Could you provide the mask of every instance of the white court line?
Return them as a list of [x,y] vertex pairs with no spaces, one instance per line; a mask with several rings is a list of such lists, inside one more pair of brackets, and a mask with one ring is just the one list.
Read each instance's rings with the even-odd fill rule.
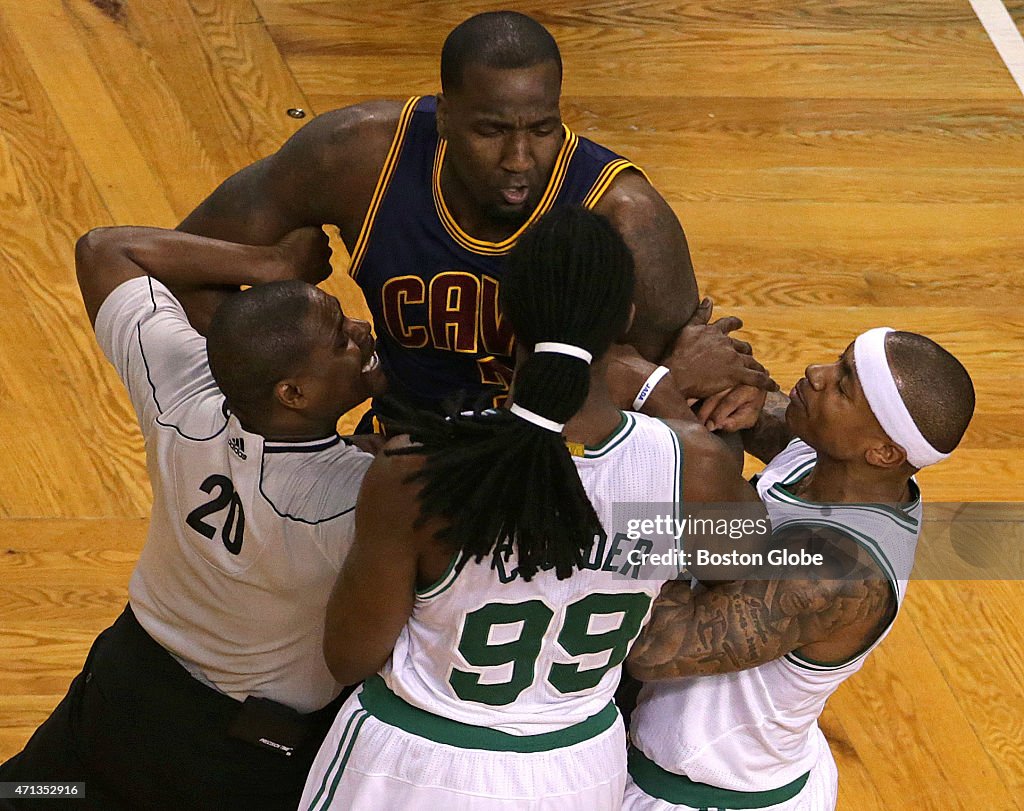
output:
[[1024,95],[1024,40],[1013,19],[1001,0],[970,0],[971,5],[993,43],[1019,89]]

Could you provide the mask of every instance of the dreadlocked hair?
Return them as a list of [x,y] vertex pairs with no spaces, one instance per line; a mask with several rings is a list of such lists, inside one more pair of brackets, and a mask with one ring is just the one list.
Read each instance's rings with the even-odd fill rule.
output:
[[[424,465],[411,479],[421,481],[419,526],[430,517],[440,517],[444,526],[435,536],[462,552],[461,560],[508,557],[515,548],[518,574],[528,581],[539,571],[554,569],[561,580],[581,565],[602,527],[559,430],[548,430],[504,409],[449,416],[407,411],[396,414],[396,428],[409,434],[415,444],[395,452],[424,455]],[[526,350],[545,340],[574,345],[600,358],[627,327],[634,283],[633,255],[606,218],[582,208],[562,207],[545,215],[523,235],[509,256],[500,292],[500,309],[511,322],[519,345]],[[562,425],[583,407],[590,389],[590,365],[578,357],[535,351],[516,367],[513,394],[515,405]]]

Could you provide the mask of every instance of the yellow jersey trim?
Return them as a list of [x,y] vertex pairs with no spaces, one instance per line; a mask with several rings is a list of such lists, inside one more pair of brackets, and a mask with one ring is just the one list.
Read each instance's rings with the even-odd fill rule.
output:
[[440,139],[436,150],[433,174],[433,193],[435,206],[439,219],[447,232],[458,245],[473,253],[485,255],[499,255],[507,253],[526,229],[551,208],[563,184],[570,161],[578,145],[578,136],[563,124],[565,139],[557,157],[546,189],[535,209],[526,222],[514,234],[499,242],[491,242],[475,239],[461,229],[449,210],[443,198],[440,181],[441,170],[447,148],[447,141]]
[[623,171],[630,169],[637,171],[650,183],[650,180],[644,171],[626,159],[619,158],[610,162],[605,166],[581,204],[588,209],[592,209],[601,199],[617,176]]
[[353,250],[348,272],[352,278],[356,278],[365,253],[371,231],[382,199],[385,194],[398,161],[414,108],[423,96],[413,96],[405,104],[401,112],[397,128],[388,151],[355,246]]

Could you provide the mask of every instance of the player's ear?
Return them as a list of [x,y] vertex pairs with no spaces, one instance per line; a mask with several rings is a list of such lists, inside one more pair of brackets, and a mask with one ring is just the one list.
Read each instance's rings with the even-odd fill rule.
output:
[[886,439],[877,441],[865,451],[865,459],[870,465],[886,469],[893,469],[903,464],[906,460],[906,452],[902,447]]
[[275,384],[274,389],[274,397],[281,405],[292,410],[303,410],[307,405],[308,399],[300,382],[294,379],[285,379]]
[[447,139],[447,119],[448,115],[447,102],[443,93],[439,93],[435,95],[436,103],[436,125],[439,138],[443,139]]

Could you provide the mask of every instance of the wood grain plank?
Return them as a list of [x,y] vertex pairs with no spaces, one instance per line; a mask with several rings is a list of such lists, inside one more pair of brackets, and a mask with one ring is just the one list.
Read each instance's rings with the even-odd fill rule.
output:
[[99,519],[74,519],[40,518],[0,520],[0,552],[10,554],[12,550],[18,553],[78,553],[98,550],[103,553],[128,553],[139,551],[148,526],[148,517],[124,517],[110,516]]
[[[308,102],[292,77],[249,0],[160,0],[155,15],[152,3],[140,6],[140,26],[171,92],[182,101],[183,112],[199,136],[221,178],[275,150],[305,122],[287,116],[288,108],[309,108]],[[206,195],[207,189],[188,202],[186,213]],[[169,26],[162,19],[166,14],[175,22]]]
[[[93,641],[100,631],[111,624],[124,606],[123,600],[97,628],[83,630],[46,628],[20,630],[0,627],[0,647],[5,653],[5,693],[10,696],[26,696],[45,695],[61,697],[74,677],[81,669]],[[34,727],[42,722],[58,702],[54,700],[35,720]],[[0,758],[5,759],[15,752],[0,752]],[[0,720],[0,728],[7,722]]]
[[[116,463],[128,440],[129,414],[94,343],[74,281],[72,259],[74,239],[91,225],[109,221],[109,215],[72,141],[33,70],[31,54],[21,47],[21,18],[16,33],[6,6],[2,11],[0,55],[0,119],[4,135],[0,150],[0,187],[5,215],[0,227],[0,250],[7,282],[0,290],[12,335],[6,346],[19,348],[0,357],[6,383],[0,440],[19,464],[3,466],[0,515],[103,513],[132,506],[132,493],[144,504],[149,494],[138,486],[137,445],[127,451],[127,468]],[[100,432],[91,417],[98,412],[112,416],[112,424]],[[38,27],[51,18],[46,9],[31,7],[43,18],[31,21]],[[64,463],[81,477],[60,475]],[[88,391],[78,381],[98,382],[97,388]],[[53,422],[38,419],[44,406]]]
[[[5,1],[2,8],[8,24],[17,29],[19,42],[32,69],[38,77],[59,117],[75,124],[66,128],[69,138],[89,168],[104,204],[116,220],[124,222],[135,220],[164,226],[174,224],[174,215],[165,194],[133,137],[131,127],[123,118],[59,0],[44,0],[31,4]],[[55,40],[61,43],[60,49],[52,47]],[[75,77],[74,83],[66,81],[70,75]]]
[[[686,224],[702,288],[747,321],[746,334],[780,381],[794,382],[808,362],[828,360],[861,329],[886,322],[931,334],[964,359],[978,384],[978,415],[956,455],[920,476],[927,501],[1024,499],[1022,320],[1024,102],[964,0],[839,0],[833,3],[762,0],[612,0],[554,5],[528,0],[514,5],[546,23],[561,43],[566,65],[564,116],[579,131],[642,164]],[[487,3],[273,0],[41,0],[0,0],[0,320],[0,515],[145,516],[149,499],[137,431],[118,384],[93,346],[69,269],[73,239],[91,225],[180,217],[226,174],[274,149],[303,122],[286,117],[287,106],[319,111],[369,98],[436,91],[439,46],[453,25]],[[1011,688],[1021,682],[1020,584],[916,582],[895,633],[857,678],[837,693],[822,720],[841,767],[841,811],[893,808],[1017,808],[1023,781],[1021,709]],[[146,526],[139,520],[0,521],[0,759],[14,753],[59,700],[96,634],[117,615]],[[363,304],[348,278],[339,274],[327,284],[354,313]],[[1012,15],[1024,26],[1024,0],[1005,0]]]
[[1017,687],[1024,682],[1024,642],[1019,631],[1019,618],[1024,610],[1024,585],[1019,581],[987,581],[950,582],[920,581],[913,584],[914,598],[906,607],[928,644],[929,650],[1002,780],[1015,797],[1024,797],[1024,705]]
[[1024,419],[1017,413],[1003,413],[987,411],[975,414],[968,433],[960,445],[962,449],[980,450],[987,449],[1020,449],[1024,432]]
[[[0,517],[7,517],[27,508],[50,512],[60,508],[45,473],[46,465],[32,464],[32,459],[45,445],[49,429],[36,413],[35,404],[41,401],[39,395],[54,394],[53,390],[40,392],[35,381],[24,376],[25,367],[45,368],[54,360],[49,348],[34,341],[27,341],[22,352],[15,354],[6,348],[18,346],[24,339],[37,333],[37,325],[26,304],[23,292],[12,285],[0,285],[0,301],[5,317],[0,320],[0,343],[5,349],[0,355],[0,448],[5,463],[0,466]],[[7,275],[13,263],[7,239],[11,229],[9,223],[30,206],[16,176],[6,138],[0,137],[0,205],[8,215],[0,225],[0,265]]]
[[[806,306],[920,307],[949,306],[952,300],[966,306],[986,309],[1021,300],[1023,279],[1013,270],[1024,262],[1024,246],[977,246],[957,251],[954,245],[880,246],[870,239],[841,249],[821,242],[815,247],[797,245],[768,248],[725,242],[710,244],[700,241],[690,228],[691,251],[699,280],[724,305],[752,308],[775,305]],[[751,318],[757,318],[757,310],[751,310]]]
[[839,714],[828,704],[819,720],[819,725],[828,740],[839,773],[838,802],[838,809],[855,808],[859,811],[888,811],[889,806],[885,804],[875,788],[867,768],[853,744]]
[[[863,29],[853,31],[816,29],[710,28],[653,31],[636,28],[593,27],[552,29],[563,53],[565,94],[620,95],[626,86],[636,98],[682,95],[698,97],[921,99],[1019,99],[1019,93],[979,22],[975,19],[962,25],[911,30]],[[313,99],[328,93],[358,93],[384,96],[438,90],[438,56],[447,28],[433,24],[426,32],[410,27],[405,19],[355,29],[309,25],[271,26],[269,31],[300,85]],[[655,58],[637,59],[637,52],[646,52]],[[390,63],[387,70],[379,70],[382,58]]]
[[[170,219],[158,224],[171,225],[192,203],[220,181],[223,156],[209,152],[194,122],[209,119],[208,111],[188,101],[203,99],[199,93],[181,95],[173,80],[187,69],[193,87],[201,86],[207,72],[194,69],[200,62],[187,62],[193,55],[186,46],[196,40],[181,31],[193,23],[185,0],[177,4],[155,0],[142,4],[105,5],[76,0],[62,4],[65,14],[113,104],[115,114],[125,122],[138,149],[170,205]],[[159,48],[171,39],[177,43],[176,59],[169,59]]]
[[887,639],[868,659],[862,671],[845,683],[829,702],[832,708],[842,719],[851,743],[861,759],[878,794],[889,804],[885,807],[913,808],[917,811],[950,811],[954,809],[995,808],[1011,811],[1016,801],[992,763],[930,652],[930,644],[923,639],[912,618],[901,615]]
[[72,678],[79,672],[94,638],[117,617],[127,601],[127,581],[145,537],[148,521],[144,519],[88,520],[0,520],[0,581],[5,584],[0,594],[0,648],[4,653],[2,700],[0,704],[0,761],[14,754],[62,698]]
[[[89,629],[109,616],[112,607],[123,606],[127,600],[127,593],[124,587],[102,584],[111,582],[110,562],[105,562],[95,570],[100,582],[87,578],[81,583],[63,582],[55,583],[53,579],[55,571],[48,571],[35,578],[38,582],[31,584],[31,578],[18,578],[19,582],[7,584],[0,598],[0,614],[9,616],[30,615],[34,618],[32,623],[19,624],[19,628],[23,630],[53,627],[70,628],[81,627]],[[135,563],[133,558],[122,567],[125,583]],[[89,569],[81,567],[73,571],[80,576]]]
[[[530,0],[515,3],[515,10],[526,13],[553,28],[593,25],[611,28],[640,27],[652,31],[684,32],[718,25],[747,26],[783,32],[798,29],[860,30],[866,28],[902,29],[933,25],[969,24],[977,20],[969,5],[953,0],[900,0],[880,4],[877,0],[843,0],[831,3],[819,3],[803,0],[782,4],[769,0],[700,0],[681,4],[649,0],[599,0],[577,4],[553,4]],[[327,28],[338,26],[363,28],[371,18],[376,26],[435,26],[445,30],[472,15],[495,8],[484,2],[461,2],[455,5],[445,0],[418,0],[414,3],[397,3],[374,0],[355,6],[335,0],[256,0],[257,8],[268,26],[314,24]],[[1017,20],[1024,18],[1024,4],[1019,0],[1005,0],[1005,6]]]
[[69,26],[77,33],[119,116],[130,122],[140,122],[131,131],[138,147],[163,189],[174,211],[166,225],[180,219],[228,173],[272,151],[302,124],[286,115],[287,108],[307,105],[258,21],[256,10],[245,0],[155,0],[145,3],[108,6],[76,0],[65,4]]
[[[653,164],[638,158],[636,162],[645,170],[657,188],[664,189],[669,203],[676,207],[691,201],[702,202],[791,201],[837,203],[950,203],[965,204],[988,203],[1024,204],[1024,173],[1010,165],[1003,169],[990,166],[905,167],[892,165],[882,169],[865,166],[844,166],[837,160],[830,165],[764,165],[747,169],[723,166],[708,168],[699,166],[690,150],[682,149],[672,165],[663,157]],[[898,150],[899,146],[894,142],[882,149]],[[608,138],[595,137],[599,143],[608,144]],[[744,145],[737,143],[727,148],[740,150]]]
[[982,249],[1019,250],[1024,244],[1020,226],[1020,205],[1008,204],[809,203],[795,202],[785,204],[745,203],[688,203],[679,207],[677,213],[698,242],[758,245],[764,247],[781,245],[828,244],[830,248],[850,250],[870,243],[875,250],[895,249],[918,242],[927,247],[951,252],[960,245],[966,252]]
[[[0,405],[0,438],[19,465],[0,468],[0,515],[56,515],[124,509],[132,504],[132,492],[145,501],[147,492],[131,485],[138,479],[137,443],[120,389],[97,351],[69,271],[70,246],[62,247],[64,229],[47,229],[47,220],[29,196],[6,140],[0,143],[0,191],[5,213],[0,251],[8,282],[17,284],[0,292],[0,298],[10,309],[8,346],[16,347],[31,339],[22,352],[4,352],[0,362],[6,382]],[[81,477],[54,477],[54,462],[81,472]],[[74,381],[101,381],[100,397]],[[99,411],[114,419],[101,429],[90,418]],[[38,419],[43,403],[51,411],[53,423]]]
[[804,97],[759,99],[748,96],[701,98],[683,93],[678,96],[665,96],[654,105],[648,99],[618,94],[606,96],[567,94],[562,102],[565,121],[581,133],[639,161],[649,170],[740,168],[786,170],[798,168],[855,168],[867,171],[869,179],[885,173],[919,170],[947,171],[967,167],[993,172],[1000,169],[1019,171],[1024,131],[1021,120],[1024,102],[1019,96],[1010,100],[843,98]]

